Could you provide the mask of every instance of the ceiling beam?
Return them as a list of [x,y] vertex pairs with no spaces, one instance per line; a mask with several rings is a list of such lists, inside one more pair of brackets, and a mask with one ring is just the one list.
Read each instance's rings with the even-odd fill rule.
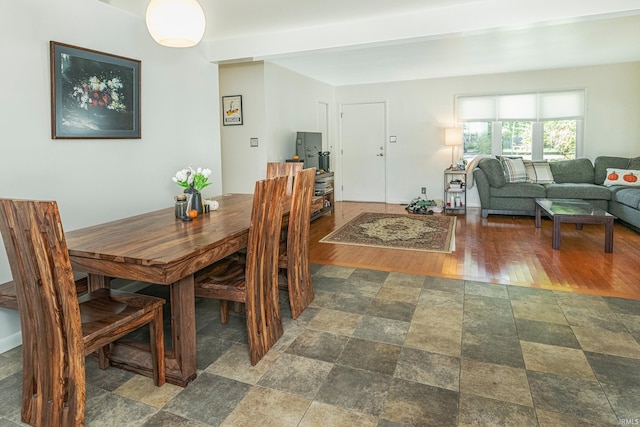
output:
[[537,0],[483,0],[473,2],[394,15],[350,21],[284,31],[213,40],[207,42],[208,59],[215,63],[233,62],[237,60],[245,61],[249,58],[262,60],[277,57],[332,50],[341,50],[353,48],[386,46],[401,43],[431,40],[457,35],[476,35],[495,30],[524,28],[534,26],[576,22],[620,16],[640,14],[638,0]]

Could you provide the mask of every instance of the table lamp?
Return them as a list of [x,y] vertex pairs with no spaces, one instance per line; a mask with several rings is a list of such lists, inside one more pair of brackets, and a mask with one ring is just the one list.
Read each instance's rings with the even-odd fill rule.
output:
[[462,128],[445,128],[444,138],[444,142],[445,146],[451,146],[452,154],[452,161],[450,169],[455,169],[454,158],[454,150],[456,146],[461,146],[463,143],[463,132]]

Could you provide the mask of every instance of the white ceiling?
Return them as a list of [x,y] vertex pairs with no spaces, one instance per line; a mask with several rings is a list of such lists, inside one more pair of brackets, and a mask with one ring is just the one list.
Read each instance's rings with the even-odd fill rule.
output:
[[[200,0],[207,18],[207,29],[204,41],[210,61],[220,63],[253,60],[269,61],[307,76],[336,86],[354,84],[555,68],[625,62],[640,61],[640,0],[405,0],[392,2],[387,0]],[[100,0],[143,17],[148,0]]]

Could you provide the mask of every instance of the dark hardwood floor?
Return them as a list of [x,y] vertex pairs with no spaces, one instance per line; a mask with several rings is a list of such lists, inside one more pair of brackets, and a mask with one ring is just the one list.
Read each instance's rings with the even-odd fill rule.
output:
[[362,212],[406,213],[404,206],[376,203],[336,202],[334,213],[321,217],[311,224],[310,261],[317,264],[325,264],[417,274],[568,291],[582,293],[640,299],[640,234],[616,221],[614,233],[614,251],[611,255],[604,252],[604,225],[585,225],[581,231],[572,224],[562,224],[561,250],[553,250],[551,246],[552,221],[544,218],[540,229],[534,228],[534,218],[491,215],[485,219],[481,218],[479,209],[469,208],[467,215],[457,215],[455,243],[456,251],[447,254],[320,243],[320,239]]

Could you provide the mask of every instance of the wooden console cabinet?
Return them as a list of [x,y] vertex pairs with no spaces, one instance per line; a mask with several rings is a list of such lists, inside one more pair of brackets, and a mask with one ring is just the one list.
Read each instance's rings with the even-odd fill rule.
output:
[[317,174],[315,178],[315,187],[314,192],[315,196],[321,198],[321,204],[317,203],[316,210],[312,212],[311,217],[312,221],[327,213],[333,212],[334,208],[334,172],[324,172],[326,173]]

